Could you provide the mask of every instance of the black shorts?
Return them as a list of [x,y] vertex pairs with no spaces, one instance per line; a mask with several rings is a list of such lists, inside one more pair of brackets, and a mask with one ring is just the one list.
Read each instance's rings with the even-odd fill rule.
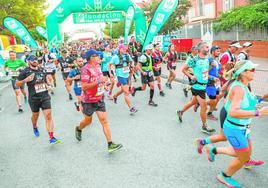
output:
[[43,110],[51,109],[51,99],[49,95],[45,97],[40,99],[29,99],[29,104],[32,112],[39,112],[40,108]]
[[167,69],[171,71],[172,70],[176,70],[176,66],[173,66],[169,64],[167,64]]
[[161,76],[161,69],[160,69],[157,71],[154,70],[154,76],[159,77],[157,76]]
[[145,77],[142,73],[141,77],[141,80],[142,84],[147,84],[153,82],[154,82],[153,72],[151,70],[151,73],[149,72],[148,71],[146,76]]
[[68,78],[69,74],[70,73],[62,73],[63,80],[66,80]]
[[206,90],[198,90],[191,88],[192,95],[195,96],[199,96],[203,99],[206,99]]
[[16,90],[20,89],[24,89],[25,85],[24,83],[21,87],[17,87],[16,84],[17,79],[15,78],[11,78],[14,80],[11,80],[13,89]]
[[104,77],[108,76],[110,78],[111,77],[109,71],[105,71],[103,72],[103,76],[106,76]]
[[100,101],[96,103],[86,103],[82,102],[83,112],[84,115],[88,116],[92,116],[94,112],[100,111],[102,112],[106,112],[106,109],[104,101],[102,101],[104,100]]
[[223,125],[225,120],[227,116],[227,113],[224,107],[225,106],[223,106],[220,112],[220,125],[223,130]]

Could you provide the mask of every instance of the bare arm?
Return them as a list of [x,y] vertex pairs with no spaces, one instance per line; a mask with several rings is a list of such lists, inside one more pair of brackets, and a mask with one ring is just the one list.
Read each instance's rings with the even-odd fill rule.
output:
[[190,67],[185,64],[184,66],[183,64],[182,72],[188,77],[193,80],[195,80],[195,77],[188,72],[188,71]]

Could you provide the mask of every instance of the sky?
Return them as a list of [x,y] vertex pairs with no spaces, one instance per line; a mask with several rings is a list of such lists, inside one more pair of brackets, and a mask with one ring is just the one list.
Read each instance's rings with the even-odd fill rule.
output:
[[[69,16],[62,25],[61,28],[63,32],[70,32],[74,31],[78,29],[97,28],[99,28],[100,24],[96,23],[98,24],[79,24],[75,25],[75,28],[72,20],[72,18],[73,17]],[[47,14],[48,14],[62,1],[60,0],[48,0],[49,6],[49,10],[48,8]],[[141,2],[143,1],[141,0],[131,0],[136,3]],[[74,27],[70,27],[71,24]],[[103,23],[102,26],[104,26]]]

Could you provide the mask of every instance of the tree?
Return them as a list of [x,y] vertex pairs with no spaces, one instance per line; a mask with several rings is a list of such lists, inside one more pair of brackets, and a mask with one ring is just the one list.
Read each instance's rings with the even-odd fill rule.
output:
[[36,32],[35,27],[38,26],[45,26],[45,12],[44,12],[48,7],[47,1],[45,0],[0,0],[1,7],[3,8],[0,12],[0,34],[13,35],[13,34],[6,29],[5,29],[3,25],[3,21],[4,17],[9,16],[13,17],[17,19],[22,22],[32,35],[34,39],[39,40],[45,40]]
[[[119,38],[120,36],[124,36],[124,33],[125,21],[121,21],[123,22],[116,22],[112,23],[112,38]],[[105,29],[104,28],[104,33],[109,36],[110,36],[110,23],[107,23]],[[132,22],[132,25],[130,29],[130,33],[132,33],[134,30],[134,25]]]
[[261,3],[259,2],[255,3],[257,4],[252,4],[234,9],[229,12],[221,14],[220,18],[215,22],[214,26],[214,30],[217,31],[223,30],[224,31],[231,31],[233,27],[238,26],[239,26],[245,30],[248,30],[253,29],[257,27],[262,28],[267,28],[268,26],[268,2],[266,1]]
[[[189,0],[180,0],[178,6],[169,18],[168,20],[163,26],[159,32],[159,33],[166,34],[171,31],[174,30],[175,30],[183,26],[184,24],[183,20],[182,19],[187,13],[189,9],[191,6],[191,4]],[[148,22],[149,24],[151,20],[152,19],[157,8],[160,2],[159,0],[153,0],[151,4],[146,4],[146,5],[143,9],[144,12]]]

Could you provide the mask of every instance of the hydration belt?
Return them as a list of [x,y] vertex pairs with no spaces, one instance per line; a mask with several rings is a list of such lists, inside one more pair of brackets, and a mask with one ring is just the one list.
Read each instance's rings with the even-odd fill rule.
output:
[[228,122],[236,126],[249,128],[249,123],[248,125],[244,125],[238,124],[227,119]]

